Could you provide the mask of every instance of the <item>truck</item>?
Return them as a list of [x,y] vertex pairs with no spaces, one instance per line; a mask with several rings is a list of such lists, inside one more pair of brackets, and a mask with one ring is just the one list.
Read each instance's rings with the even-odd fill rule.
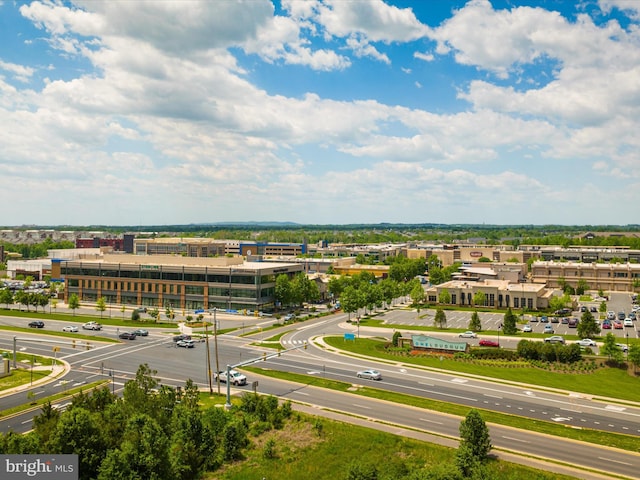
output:
[[[246,376],[235,370],[229,370],[230,383],[236,386],[241,386],[247,384],[247,380]],[[227,371],[222,371],[214,374],[214,379],[218,379],[223,383],[227,383]]]

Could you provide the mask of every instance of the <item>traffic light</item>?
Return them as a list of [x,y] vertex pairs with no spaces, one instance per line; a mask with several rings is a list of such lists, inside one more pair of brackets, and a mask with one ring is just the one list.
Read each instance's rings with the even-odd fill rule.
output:
[[307,341],[305,341],[304,344],[304,349],[306,350],[308,345]]
[[75,350],[76,346],[76,341],[74,340],[72,340],[72,348],[74,348]]

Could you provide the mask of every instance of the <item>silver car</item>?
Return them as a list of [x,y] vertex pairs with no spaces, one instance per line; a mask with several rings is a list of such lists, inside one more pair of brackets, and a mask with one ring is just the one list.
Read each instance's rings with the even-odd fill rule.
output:
[[381,373],[376,370],[365,370],[357,372],[357,377],[360,378],[368,379],[373,380],[382,380],[382,378]]

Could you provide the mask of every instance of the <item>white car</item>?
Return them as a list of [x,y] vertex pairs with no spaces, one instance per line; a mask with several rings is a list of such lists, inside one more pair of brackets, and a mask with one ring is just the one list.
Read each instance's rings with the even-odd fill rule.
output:
[[622,349],[623,353],[626,353],[628,350],[628,346],[625,344],[620,343],[616,343],[617,346]]
[[532,326],[527,324],[527,325],[524,326],[522,330],[524,332],[531,332],[533,331]]
[[382,378],[381,373],[376,370],[365,370],[357,372],[357,377],[360,378],[364,378],[374,380],[382,380]]
[[82,328],[86,330],[91,330],[98,331],[102,329],[102,325],[94,321],[90,321],[82,325]]
[[459,335],[460,338],[477,338],[477,334],[475,332],[471,331],[467,331],[460,334]]
[[[243,385],[247,385],[247,380],[246,376],[235,370],[229,370],[230,383],[236,386]],[[219,376],[220,382],[227,383],[227,371],[222,371],[217,374],[214,374],[214,379],[217,379]]]
[[623,322],[625,328],[626,327],[632,327],[634,326],[633,321],[631,318],[627,317],[628,318],[625,318]]
[[587,338],[577,341],[576,344],[577,344],[582,347],[596,347],[597,345],[595,341],[591,339]]
[[78,332],[79,330],[77,326],[66,326],[61,330],[64,332]]

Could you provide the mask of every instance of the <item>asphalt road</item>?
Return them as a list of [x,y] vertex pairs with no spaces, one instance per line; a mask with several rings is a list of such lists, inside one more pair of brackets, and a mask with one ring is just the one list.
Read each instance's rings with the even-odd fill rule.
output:
[[[212,341],[209,346],[211,352],[212,370],[216,370],[216,356],[220,370],[227,365],[254,359],[258,360],[257,366],[318,375],[356,383],[368,382],[380,388],[562,423],[573,428],[589,427],[636,435],[640,435],[640,409],[610,403],[595,402],[584,396],[555,394],[532,389],[501,385],[472,378],[344,357],[312,346],[264,362],[260,361],[263,350],[250,344],[253,340],[223,334],[218,340],[217,357]],[[152,331],[150,336],[117,344],[104,344],[90,350],[75,349],[69,344],[60,345],[58,356],[71,364],[72,371],[65,379],[65,383],[59,382],[35,389],[36,396],[46,395],[100,378],[115,378],[113,388],[117,389],[134,376],[138,365],[146,363],[158,372],[157,376],[163,384],[182,385],[190,377],[203,388],[208,387],[205,343],[200,343],[193,349],[179,349],[163,331]],[[260,377],[259,391],[313,404],[319,407],[343,410],[354,414],[456,437],[460,419],[455,416],[451,423],[430,412],[392,404],[300,386],[282,388],[282,382]],[[640,470],[640,457],[633,454],[540,435],[492,426],[493,444],[560,461],[574,463],[578,458],[581,464],[634,478]],[[345,314],[285,327],[291,330],[282,340],[288,346],[300,345],[320,335],[345,333],[338,325],[346,319]],[[20,336],[28,339],[20,344],[30,353],[51,354],[51,344],[32,341],[42,337],[35,332]],[[30,413],[15,418],[0,421],[0,430],[28,431],[30,427]],[[384,373],[382,382],[363,381],[355,378],[356,370],[373,367]],[[1,408],[26,402],[25,393],[0,398]],[[12,345],[12,332],[0,332],[0,348]],[[117,331],[108,329],[95,335],[115,335]],[[274,336],[274,331],[264,333],[262,337]],[[357,327],[350,325],[351,331],[356,331]],[[239,390],[250,390],[250,385]]]

